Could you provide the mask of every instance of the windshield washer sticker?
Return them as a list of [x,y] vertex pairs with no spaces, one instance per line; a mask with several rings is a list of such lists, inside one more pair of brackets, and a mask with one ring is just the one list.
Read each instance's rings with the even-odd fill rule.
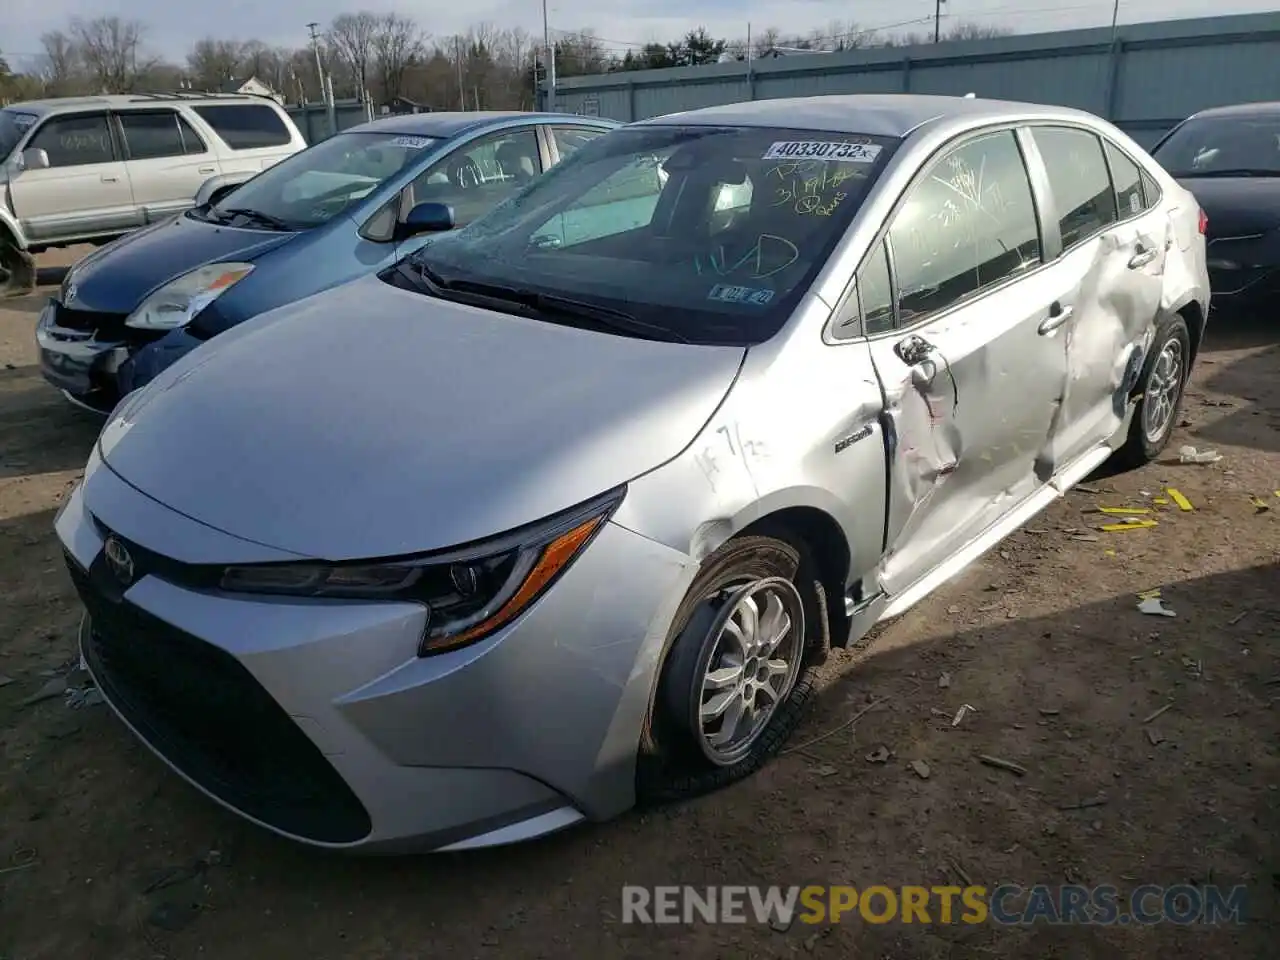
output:
[[392,146],[404,147],[414,149],[421,149],[426,147],[432,142],[431,138],[415,136],[398,136],[392,142]]
[[37,119],[35,115],[27,114],[17,114],[13,116],[14,126],[20,131],[25,130],[34,124],[35,120]]
[[754,288],[742,286],[723,284],[717,284],[711,289],[707,299],[726,303],[746,304],[760,306],[767,305],[773,299],[774,291],[766,288]]
[[773,143],[763,155],[763,160],[802,160],[809,159],[832,160],[869,164],[875,162],[881,150],[879,145],[872,144],[852,143],[844,141],[781,141]]

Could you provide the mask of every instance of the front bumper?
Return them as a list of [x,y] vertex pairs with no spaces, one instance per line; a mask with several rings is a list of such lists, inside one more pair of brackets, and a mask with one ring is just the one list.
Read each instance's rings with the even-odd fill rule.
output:
[[[619,814],[633,804],[635,756],[667,626],[693,571],[687,557],[609,523],[551,590],[510,627],[472,647],[424,659],[415,655],[425,616],[412,604],[341,603],[237,597],[185,589],[164,578],[164,558],[136,546],[142,543],[181,562],[249,562],[265,559],[262,548],[220,533],[157,505],[99,464],[74,493],[55,523],[73,578],[90,615],[82,633],[82,652],[108,703],[143,741],[183,777],[223,805],[267,829],[312,846],[374,852],[455,849],[525,840],[586,818],[600,820]],[[142,575],[123,591],[105,563],[102,547],[108,529],[134,547]]]
[[78,329],[58,323],[56,301],[50,300],[42,310],[37,322],[36,335],[41,372],[45,379],[77,405],[105,415],[109,414],[121,397],[117,376],[120,365],[129,357],[130,347],[120,338],[99,339],[97,330]]

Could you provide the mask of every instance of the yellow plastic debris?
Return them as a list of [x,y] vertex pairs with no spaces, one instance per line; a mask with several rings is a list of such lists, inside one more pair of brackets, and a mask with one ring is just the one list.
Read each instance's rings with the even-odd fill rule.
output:
[[1104,532],[1121,532],[1139,529],[1145,529],[1157,526],[1159,521],[1151,520],[1136,520],[1129,522],[1105,524],[1098,528]]
[[1151,513],[1150,508],[1140,507],[1098,507],[1099,512],[1116,515],[1122,515],[1126,516],[1130,515]]
[[1162,594],[1162,588],[1156,588],[1154,589],[1138,593],[1136,597],[1140,600],[1159,598]]
[[1168,505],[1169,501],[1164,498],[1153,498],[1153,504],[1162,505]]
[[1116,553],[1114,550],[1108,549],[1104,551],[1105,555],[1109,557],[1115,557]]
[[1259,511],[1266,511],[1270,509],[1270,504],[1262,498],[1255,496],[1250,496],[1251,504]]
[[1193,507],[1189,500],[1179,491],[1173,488],[1167,488],[1166,492],[1168,496],[1182,511],[1187,512],[1193,511]]

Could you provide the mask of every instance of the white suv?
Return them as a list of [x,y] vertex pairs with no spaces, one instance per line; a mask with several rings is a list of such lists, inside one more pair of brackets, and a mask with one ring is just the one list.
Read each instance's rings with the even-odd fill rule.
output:
[[197,190],[213,176],[221,182],[240,182],[306,147],[306,141],[282,107],[268,98],[246,95],[141,94],[55,99],[17,103],[0,110],[0,251],[8,244],[31,253],[84,241],[102,242],[192,207]]

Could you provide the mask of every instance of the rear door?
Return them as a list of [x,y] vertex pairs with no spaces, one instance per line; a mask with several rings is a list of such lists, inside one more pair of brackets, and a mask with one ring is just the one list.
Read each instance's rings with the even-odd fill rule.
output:
[[46,169],[21,171],[11,176],[10,187],[15,212],[29,241],[38,242],[121,233],[143,224],[140,212],[135,205],[123,156],[105,111],[53,115],[40,123],[25,149],[44,149],[51,165]]
[[124,144],[134,199],[148,222],[155,222],[191,207],[195,194],[204,181],[221,172],[216,157],[204,139],[173,109],[119,111],[115,115]]
[[[890,223],[884,250],[874,249],[859,272],[858,285],[872,300],[861,305],[868,345],[884,392],[890,430],[890,484],[885,553],[879,572],[879,589],[892,596],[900,593],[1037,492],[1049,479],[1039,464],[1065,379],[1065,356],[1060,343],[1039,333],[1052,303],[1051,279],[1042,266],[1040,226],[1024,159],[1013,130],[971,135],[932,161],[908,191]],[[887,264],[893,309],[874,300],[874,291],[884,291]]]
[[1061,248],[1050,271],[1055,278],[1054,297],[1062,306],[1060,329],[1054,333],[1066,350],[1067,387],[1055,426],[1050,456],[1057,471],[1104,443],[1120,426],[1126,409],[1128,391],[1137,374],[1160,303],[1166,252],[1172,238],[1164,214],[1145,208],[1140,170],[1120,149],[1086,128],[1054,125],[1028,127],[1036,164],[1042,164]]

